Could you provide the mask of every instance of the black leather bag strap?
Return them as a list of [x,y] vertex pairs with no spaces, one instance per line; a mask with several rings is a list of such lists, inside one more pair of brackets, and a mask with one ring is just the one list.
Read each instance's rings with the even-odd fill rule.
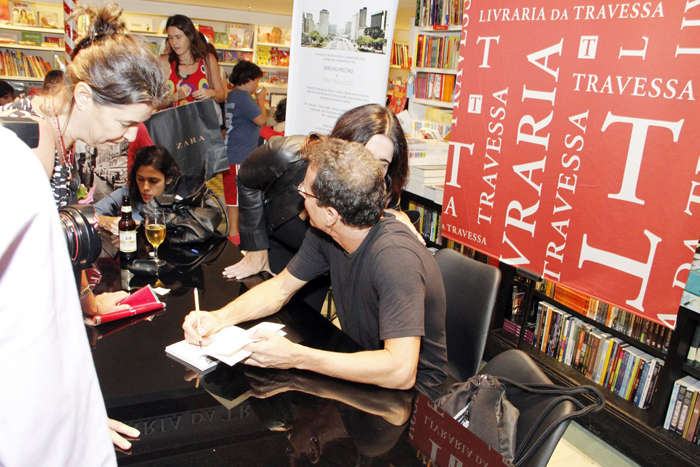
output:
[[227,207],[222,201],[219,196],[212,191],[208,189],[206,195],[214,199],[217,203],[222,211],[223,219],[225,223],[225,228],[224,233],[225,234],[221,235],[217,229],[212,233],[216,236],[227,236],[229,231],[229,223]]
[[[534,394],[553,396],[552,400],[541,413],[529,431],[517,447],[514,460],[514,465],[519,466],[529,459],[541,446],[558,426],[563,422],[602,410],[605,404],[605,399],[602,393],[592,386],[586,385],[571,388],[548,384],[534,383],[527,384],[521,383],[502,377],[497,378],[501,382],[517,388],[522,391]],[[566,401],[571,401],[579,410],[563,415],[551,423],[526,452],[525,448],[544,420],[554,408]],[[593,403],[586,405],[574,397],[584,395],[591,396],[595,399]]]

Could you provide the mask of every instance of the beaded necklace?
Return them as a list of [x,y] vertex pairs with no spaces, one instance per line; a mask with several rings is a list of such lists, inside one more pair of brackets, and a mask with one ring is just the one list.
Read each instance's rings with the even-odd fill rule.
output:
[[57,113],[54,111],[54,118],[58,132],[58,138],[64,162],[69,170],[71,173],[73,168],[74,163],[73,158],[73,152],[72,148],[67,152],[65,144]]

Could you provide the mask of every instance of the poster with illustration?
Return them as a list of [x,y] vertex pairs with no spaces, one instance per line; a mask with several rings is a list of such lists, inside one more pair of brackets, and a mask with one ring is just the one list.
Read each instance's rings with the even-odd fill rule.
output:
[[369,4],[365,1],[351,0],[340,2],[328,0],[295,0],[294,6],[289,63],[288,101],[286,123],[286,134],[330,133],[338,117],[348,110],[369,103],[385,104],[392,43],[398,0],[376,0]]

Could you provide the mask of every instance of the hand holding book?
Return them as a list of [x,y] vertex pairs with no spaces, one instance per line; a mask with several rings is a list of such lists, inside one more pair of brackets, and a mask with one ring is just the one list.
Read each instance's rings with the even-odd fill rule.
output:
[[[115,311],[85,319],[85,323],[93,326],[151,311],[164,307],[164,305],[159,299],[149,284],[136,292],[123,298],[120,294],[121,300],[115,305]],[[101,294],[99,297],[106,294]]]

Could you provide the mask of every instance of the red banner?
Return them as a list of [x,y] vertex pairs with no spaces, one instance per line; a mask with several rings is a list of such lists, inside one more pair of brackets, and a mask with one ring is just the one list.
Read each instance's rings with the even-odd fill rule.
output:
[[504,1],[466,0],[448,171],[443,207],[443,235],[495,257],[665,325],[674,327],[684,285],[700,232],[700,109],[696,96],[700,66],[700,1],[613,3],[591,1],[581,4],[544,0],[519,9]]

